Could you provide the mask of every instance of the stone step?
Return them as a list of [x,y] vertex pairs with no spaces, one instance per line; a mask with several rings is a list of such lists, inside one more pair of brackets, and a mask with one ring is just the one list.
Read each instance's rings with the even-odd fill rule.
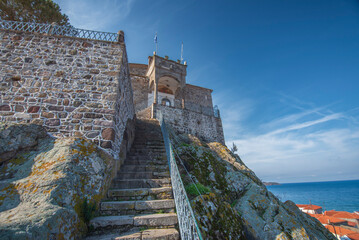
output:
[[164,154],[166,153],[166,149],[147,149],[141,148],[143,149],[139,148],[131,148],[131,150],[129,152],[130,155],[134,154],[135,155],[140,155],[138,154],[146,155],[150,153],[153,154],[157,154],[159,155]]
[[165,199],[169,199],[173,198],[172,191],[172,187],[163,187],[161,188],[149,188],[127,189],[109,189],[107,195],[108,199],[113,200],[144,200]]
[[146,129],[144,130],[137,129],[139,130],[136,130],[136,135],[140,137],[143,136],[144,136],[149,139],[153,140],[157,140],[157,139],[161,140],[162,138],[162,134],[160,130],[154,130],[154,131]]
[[153,165],[125,165],[125,164],[121,166],[120,172],[139,172],[156,171],[160,172],[163,171],[168,171],[169,169],[167,162],[166,161],[166,165],[157,165],[159,166]]
[[149,214],[134,216],[135,215],[112,216],[102,216],[93,218],[90,222],[90,226],[95,230],[100,229],[116,229],[124,227],[133,226],[140,227],[138,226],[156,227],[160,227],[173,226],[177,224],[177,217],[176,213],[165,213],[161,214]]
[[126,159],[124,162],[124,166],[127,165],[132,165],[149,166],[159,166],[161,167],[168,166],[168,161],[166,160],[138,160],[134,159],[130,160],[131,159]]
[[147,154],[129,154],[126,158],[126,160],[167,160],[167,156],[164,152],[163,154],[155,154],[157,155],[151,154],[151,156]]
[[120,172],[117,177],[117,179],[124,179],[122,180],[129,179],[149,179],[156,178],[155,176],[154,178],[153,172]]
[[128,180],[114,179],[112,182],[112,188],[120,189],[124,189],[143,188],[154,188],[167,187],[171,186],[171,182],[170,178],[164,178],[160,179],[140,179]]
[[128,231],[123,233],[119,232],[120,233],[114,233],[98,235],[90,236],[85,238],[85,240],[179,240],[180,238],[179,232],[174,228],[156,229],[139,230],[138,228],[134,228],[133,230],[131,229]]
[[153,145],[155,144],[146,144],[138,143],[135,142],[132,144],[132,148],[141,148],[156,149],[165,149],[164,143]]
[[166,199],[162,200],[151,200],[129,201],[117,201],[101,202],[100,207],[100,215],[129,215],[157,213],[174,212],[175,205],[173,199]]
[[135,145],[140,144],[148,146],[164,146],[164,142],[163,139],[151,140],[143,139],[143,137],[138,137],[140,138],[135,138],[133,144]]
[[152,171],[150,172],[120,172],[118,175],[117,179],[123,179],[121,180],[130,179],[154,179],[161,178],[170,177],[170,176],[169,172],[158,172]]
[[130,150],[133,151],[166,151],[166,150],[164,146],[153,147],[141,146],[132,146]]
[[167,155],[166,152],[129,152],[128,155],[128,159],[149,159],[147,158],[154,159],[166,159]]
[[116,240],[131,240],[135,239],[146,240],[179,240],[180,238],[179,232],[174,228],[169,228],[165,229],[149,229],[144,231],[140,231],[133,233],[128,233],[130,234],[125,233],[118,237],[113,238]]

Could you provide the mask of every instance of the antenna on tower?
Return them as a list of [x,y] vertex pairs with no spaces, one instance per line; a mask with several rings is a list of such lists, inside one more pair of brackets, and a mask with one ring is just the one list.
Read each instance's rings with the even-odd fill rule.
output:
[[183,60],[183,42],[182,40],[181,49],[181,60],[180,58],[182,64]]

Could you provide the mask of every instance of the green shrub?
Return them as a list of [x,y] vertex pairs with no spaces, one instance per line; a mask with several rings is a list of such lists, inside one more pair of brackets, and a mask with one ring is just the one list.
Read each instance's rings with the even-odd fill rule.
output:
[[88,225],[90,221],[94,216],[96,209],[96,204],[91,202],[89,204],[87,198],[85,198],[80,206],[80,218]]
[[203,194],[207,194],[210,193],[210,189],[199,183],[195,184],[191,184],[187,186],[186,187],[185,189],[187,193],[188,194],[193,197],[196,197]]

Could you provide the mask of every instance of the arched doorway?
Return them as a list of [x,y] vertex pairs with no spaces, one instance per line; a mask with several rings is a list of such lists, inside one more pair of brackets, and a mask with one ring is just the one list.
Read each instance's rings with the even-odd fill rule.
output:
[[161,103],[162,105],[167,106],[171,106],[171,101],[167,98],[162,98]]

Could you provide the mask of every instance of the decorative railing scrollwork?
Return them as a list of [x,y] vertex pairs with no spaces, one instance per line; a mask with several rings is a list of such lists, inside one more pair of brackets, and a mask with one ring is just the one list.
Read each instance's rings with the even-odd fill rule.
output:
[[0,29],[21,31],[28,32],[32,32],[46,34],[58,35],[72,37],[82,38],[87,39],[100,40],[104,41],[117,42],[119,41],[119,35],[115,33],[88,30],[75,28],[71,26],[63,26],[52,24],[48,24],[28,22],[9,21],[0,19]]

